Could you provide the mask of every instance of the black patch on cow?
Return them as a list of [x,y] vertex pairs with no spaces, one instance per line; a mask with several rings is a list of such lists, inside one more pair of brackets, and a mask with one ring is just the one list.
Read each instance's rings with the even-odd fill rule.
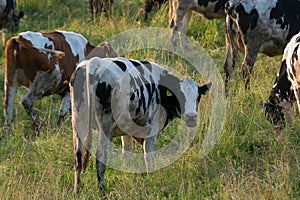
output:
[[251,30],[255,28],[256,27],[259,15],[257,10],[256,9],[252,9],[249,15],[245,10],[244,6],[241,4],[239,4],[236,8],[236,12],[237,12],[239,17],[238,21],[239,25],[241,28],[243,34],[246,34],[248,29],[251,28]]
[[294,75],[296,72],[294,68],[295,65],[294,64],[295,60],[297,63],[298,59],[298,54],[297,53],[299,48],[299,44],[296,44],[298,45],[294,48],[292,56],[292,61],[293,71]]
[[198,0],[198,5],[201,6],[207,7],[208,3],[211,2],[215,2],[218,0]]
[[279,74],[276,78],[274,85],[276,84],[276,85],[272,90],[271,94],[279,94],[280,98],[282,99],[291,100],[293,97],[291,89],[291,83],[288,79],[287,68],[286,60],[283,60],[282,63],[279,73]]
[[132,102],[135,98],[135,94],[133,93],[130,98],[130,99]]
[[126,64],[122,62],[117,60],[113,60],[114,63],[124,72],[125,72],[127,68]]
[[[164,125],[165,126],[171,121],[174,119],[181,117],[177,111],[178,109],[179,113],[181,111],[180,106],[179,100],[177,99],[177,95],[171,91],[166,87],[162,85],[159,85],[158,87],[160,99],[159,98],[160,105],[164,107],[167,113],[167,117],[166,121]],[[168,92],[166,91],[169,91],[173,94],[171,95],[167,95]]]
[[297,33],[299,32],[300,26],[300,11],[299,13],[300,7],[300,1],[298,0],[277,0],[276,8],[275,6],[271,11],[270,15],[270,19],[275,19],[276,23],[280,25],[281,29],[289,29],[289,32],[286,39],[288,40]]
[[137,62],[132,60],[129,60],[136,68],[142,76],[144,74],[144,70],[140,63]]
[[300,36],[298,36],[295,41],[297,42],[295,43],[299,43],[300,41]]
[[214,11],[215,13],[221,10],[225,10],[225,4],[229,1],[227,0],[219,0],[216,4]]
[[140,61],[151,73],[152,71],[152,64],[150,62],[146,61]]
[[111,85],[107,84],[104,82],[100,83],[99,82],[96,88],[96,95],[99,99],[101,105],[102,103],[103,109],[103,110],[105,113],[109,111],[110,111],[110,100],[112,88]]

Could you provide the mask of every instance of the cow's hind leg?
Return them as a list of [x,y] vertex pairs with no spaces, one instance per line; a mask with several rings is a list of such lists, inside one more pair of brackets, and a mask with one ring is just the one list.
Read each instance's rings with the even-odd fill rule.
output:
[[79,193],[80,191],[80,175],[82,171],[83,161],[83,145],[80,138],[78,137],[77,133],[72,133],[76,135],[75,136],[73,139],[74,141],[74,159],[75,177],[74,188],[74,192]]
[[18,45],[15,39],[9,39],[6,45],[5,52],[6,61],[5,66],[5,72],[4,89],[5,93],[4,102],[4,115],[6,122],[8,133],[12,133],[12,129],[11,125],[13,117],[13,112],[15,95],[17,90],[18,84],[18,79],[17,77],[18,75],[16,55],[18,49]]
[[113,135],[113,132],[109,132],[109,134],[104,134],[104,132],[102,131],[100,131],[99,140],[99,144],[97,148],[96,155],[96,163],[97,175],[98,181],[99,191],[102,196],[105,196],[105,185],[104,178],[106,167],[107,160],[107,156],[109,149],[110,149]]

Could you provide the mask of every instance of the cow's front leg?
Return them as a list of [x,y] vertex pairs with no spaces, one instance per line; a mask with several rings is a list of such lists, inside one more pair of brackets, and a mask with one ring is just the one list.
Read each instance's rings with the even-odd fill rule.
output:
[[99,144],[97,148],[96,155],[96,164],[98,183],[99,187],[99,191],[102,196],[105,196],[105,183],[104,178],[106,167],[107,160],[107,156],[109,149],[110,149],[113,136],[113,132],[111,132],[108,134],[106,134],[102,131],[100,131],[99,137]]
[[60,126],[63,121],[65,116],[70,109],[71,105],[70,98],[70,92],[67,92],[63,99],[61,104],[58,118],[57,125]]
[[39,117],[34,110],[34,105],[35,101],[40,97],[38,96],[33,95],[31,91],[30,90],[23,96],[22,100],[22,104],[25,110],[28,114],[32,120],[33,122],[33,126],[36,127],[39,123]]
[[157,134],[155,134],[149,137],[145,138],[143,146],[144,148],[144,157],[146,165],[146,168],[147,172],[150,172],[154,170],[155,169],[154,162],[155,155],[154,155],[156,139],[157,138]]

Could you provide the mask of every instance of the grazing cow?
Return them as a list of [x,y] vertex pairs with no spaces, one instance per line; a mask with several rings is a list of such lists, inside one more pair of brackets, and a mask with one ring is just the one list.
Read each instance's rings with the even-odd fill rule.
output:
[[298,106],[298,110],[300,111],[300,100],[299,102],[300,94],[300,32],[294,36],[292,38],[285,48],[280,70],[277,76],[269,97],[268,100],[262,103],[262,107],[267,119],[274,125],[278,125],[282,128],[284,126],[285,116],[289,119],[290,117],[290,110],[292,103],[296,101]]
[[186,45],[186,40],[185,36],[192,13],[193,10],[201,14],[204,18],[210,19],[225,18],[225,5],[228,0],[170,0],[169,5],[169,23],[171,30],[171,36],[173,45],[175,46],[179,31],[181,35],[181,45],[184,49]]
[[14,0],[0,0],[0,29],[7,28],[14,31],[17,27],[20,19],[23,18],[24,14],[22,11],[17,16],[15,13],[16,5],[16,1]]
[[226,6],[226,38],[227,42],[226,53],[226,57],[224,65],[225,75],[225,81],[226,91],[229,92],[229,80],[232,74],[238,52],[241,51],[245,53],[242,68],[243,76],[245,80],[245,87],[248,88],[250,80],[250,74],[256,60],[258,53],[263,53],[269,56],[274,56],[282,54],[285,47],[291,37],[299,32],[300,28],[300,16],[299,12],[300,8],[300,0],[267,0],[269,1],[253,0],[242,1],[232,0]]
[[75,182],[74,188],[78,193],[80,184],[80,172],[86,168],[87,164],[91,142],[90,140],[92,129],[96,129],[99,133],[99,141],[96,153],[96,164],[99,187],[101,193],[105,190],[104,183],[104,175],[106,167],[107,155],[113,136],[123,136],[123,151],[133,151],[132,137],[137,139],[144,146],[146,166],[149,172],[153,169],[152,164],[153,158],[150,153],[154,151],[154,146],[158,132],[164,128],[170,121],[176,118],[182,118],[190,128],[197,125],[197,109],[201,96],[209,90],[211,83],[200,87],[191,79],[180,80],[158,65],[152,62],[144,61],[130,60],[123,58],[94,58],[81,63],[73,74],[70,82],[70,86],[72,110],[72,120],[74,144]]
[[59,31],[49,33],[31,32],[24,32],[8,40],[5,50],[6,63],[5,70],[5,88],[4,115],[6,119],[9,132],[11,132],[11,125],[13,114],[14,98],[19,84],[24,86],[30,90],[23,96],[22,103],[26,111],[34,122],[34,125],[38,125],[39,119],[34,110],[34,104],[37,99],[52,94],[59,94],[63,99],[60,109],[58,123],[59,125],[70,108],[70,99],[68,82],[72,73],[80,62],[85,60],[86,56],[97,56],[102,57],[107,56],[117,56],[108,43],[103,43],[97,47],[92,46],[82,35],[73,32]]
[[90,8],[93,15],[94,16],[98,17],[102,14],[100,13],[104,13],[105,17],[108,17],[108,15],[111,11],[112,6],[113,2],[113,0],[89,0]]

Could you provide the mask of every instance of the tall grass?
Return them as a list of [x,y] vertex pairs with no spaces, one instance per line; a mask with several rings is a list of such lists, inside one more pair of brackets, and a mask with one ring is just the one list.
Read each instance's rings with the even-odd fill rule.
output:
[[[109,199],[300,199],[300,168],[299,163],[300,155],[299,116],[295,109],[293,121],[281,132],[275,132],[273,128],[265,119],[258,104],[267,98],[280,65],[280,57],[270,58],[260,55],[257,60],[252,77],[250,90],[245,91],[241,79],[240,66],[241,62],[238,63],[231,84],[231,90],[227,100],[226,120],[220,139],[211,152],[204,158],[199,157],[203,136],[209,121],[204,111],[211,106],[209,97],[204,97],[200,103],[200,127],[199,132],[188,151],[178,160],[169,166],[148,175],[127,173],[108,168],[105,177]],[[42,120],[42,126],[38,134],[31,132],[31,123],[20,102],[25,89],[19,88],[15,102],[14,117],[14,135],[7,137],[4,133],[4,118],[0,114],[0,199],[98,199],[97,181],[94,161],[91,161],[87,170],[82,176],[82,191],[80,196],[73,194],[74,171],[73,166],[73,146],[70,114],[60,129],[55,124],[57,118],[60,101],[58,96],[47,97],[36,102],[36,108]],[[92,44],[96,44],[117,33],[135,28],[151,26],[156,27],[168,27],[168,6],[163,6],[161,10],[151,13],[150,18],[146,23],[142,19],[142,1],[134,1],[116,0],[113,7],[112,16],[108,19],[91,17],[87,1],[77,0],[47,0],[43,1],[33,0],[18,0],[18,10],[23,10],[27,16],[20,24],[20,31],[51,31],[55,29],[67,30],[79,32],[89,39]],[[206,20],[195,14],[188,29],[188,35],[192,37],[202,45],[214,60],[220,71],[223,72],[222,65],[225,55],[225,39],[224,20]],[[174,56],[168,55],[161,51],[154,51],[146,50],[133,52],[125,56],[137,59],[149,59],[178,65],[175,69],[185,75],[189,75],[199,81],[204,81],[191,70],[187,70],[188,64]],[[170,124],[160,136],[157,143],[158,147],[165,145],[172,137],[172,133],[176,131],[176,122]],[[4,56],[2,48],[1,53],[0,83],[0,97],[4,100]],[[120,144],[120,139],[115,139],[115,144]],[[4,112],[1,104],[0,113]],[[139,145],[136,150],[141,150]]]

